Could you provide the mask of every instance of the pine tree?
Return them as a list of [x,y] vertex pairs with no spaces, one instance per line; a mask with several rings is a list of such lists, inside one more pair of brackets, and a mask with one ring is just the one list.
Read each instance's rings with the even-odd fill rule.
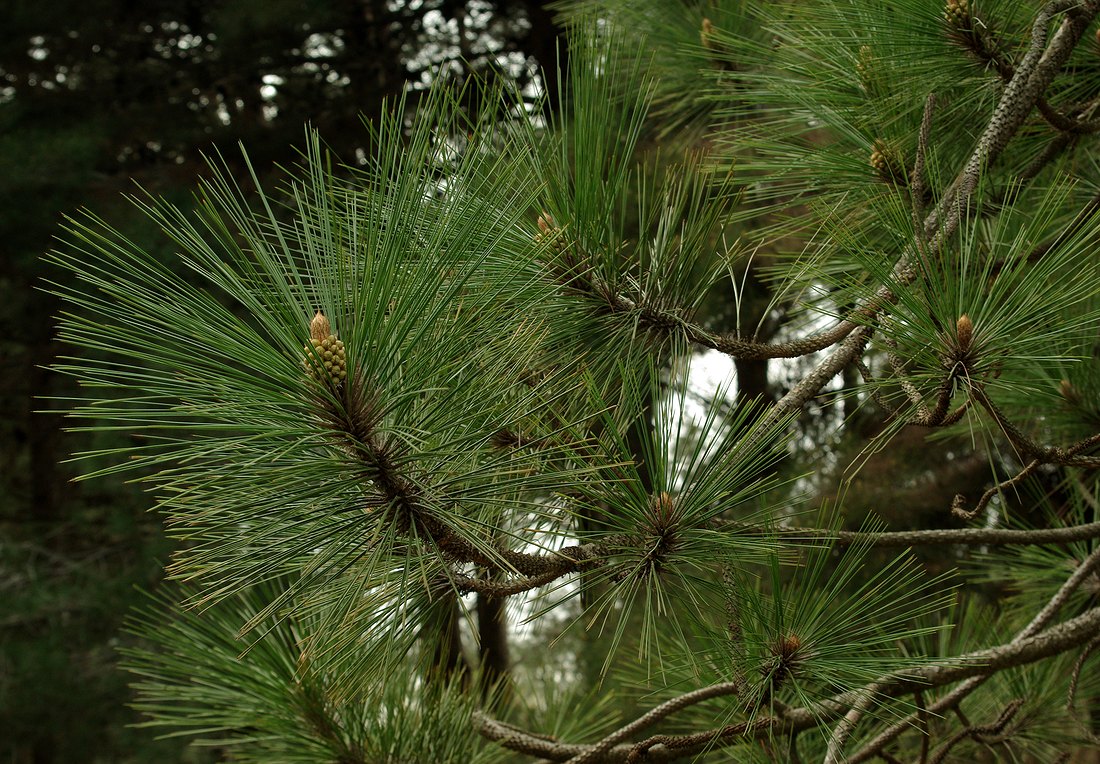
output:
[[[61,366],[89,390],[71,409],[89,428],[129,433],[129,446],[90,455],[145,482],[181,546],[168,571],[176,583],[134,618],[129,664],[149,724],[195,735],[245,761],[860,761],[1061,760],[1095,743],[1100,680],[1090,656],[1100,641],[1098,475],[1100,267],[1095,135],[1100,128],[1100,46],[1096,0],[840,2],[667,4],[641,1],[567,5],[572,24],[561,111],[547,115],[498,84],[473,94],[437,85],[408,118],[401,103],[372,126],[366,166],[340,167],[315,135],[276,193],[221,172],[202,185],[196,215],[151,197],[134,200],[179,248],[177,268],[162,265],[91,214],[69,221],[66,242],[52,256],[79,284],[54,288],[70,305],[59,331],[81,354]],[[915,427],[927,432],[926,449],[964,449],[989,461],[984,493],[958,496],[925,526],[905,531],[857,513],[856,476]],[[773,398],[726,387],[704,395],[692,374],[704,349],[743,363],[768,361],[791,382]],[[860,444],[832,501],[821,502],[818,477],[852,439]],[[914,476],[903,467],[871,476],[892,497]]]

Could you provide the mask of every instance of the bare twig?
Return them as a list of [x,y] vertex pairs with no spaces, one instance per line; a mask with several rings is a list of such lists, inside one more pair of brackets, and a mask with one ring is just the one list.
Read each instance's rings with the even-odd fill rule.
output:
[[914,230],[917,234],[917,245],[921,254],[925,256],[925,242],[923,227],[921,223],[924,217],[924,197],[926,180],[925,173],[926,157],[930,139],[932,116],[936,103],[935,95],[931,93],[926,97],[918,138],[916,154],[910,184],[910,196],[912,208],[912,222]]
[[453,571],[448,574],[456,591],[461,594],[467,594],[472,592],[493,597],[504,597],[511,596],[532,590],[548,584],[567,574],[557,571],[551,571],[535,576],[526,576],[511,580],[501,581],[493,579],[483,579],[466,576]]
[[924,401],[923,397],[909,379],[905,363],[895,351],[898,344],[893,340],[886,337],[885,342],[891,349],[887,356],[893,375],[911,403],[916,407],[918,419],[929,420],[930,414],[927,405]]
[[1087,644],[1077,659],[1072,672],[1070,684],[1067,694],[1067,708],[1072,709],[1074,705],[1077,690],[1081,671],[1085,662],[1091,653],[1098,647],[1100,647],[1100,634]]
[[989,735],[1000,735],[1024,703],[1022,699],[1015,699],[1008,704],[995,721],[987,725],[971,726],[957,732],[938,750],[929,764],[942,764],[952,749],[960,742],[968,737],[976,739]]
[[1042,463],[1039,459],[1034,459],[1023,468],[1014,476],[987,489],[972,510],[965,510],[966,498],[962,495],[957,493],[952,502],[951,511],[953,515],[961,519],[970,520],[983,511],[995,495],[1000,494],[1002,490],[1015,486],[1035,472]]
[[848,739],[865,712],[877,699],[882,688],[879,683],[873,683],[861,689],[859,699],[853,704],[834,729],[828,741],[826,754],[823,760],[823,764],[839,764],[844,760],[843,749]]
[[927,764],[931,734],[930,718],[923,693],[919,691],[914,693],[914,698],[917,709],[917,718],[921,735],[921,741],[920,764]]
[[853,364],[859,372],[861,377],[868,387],[871,396],[875,403],[886,412],[888,417],[893,418],[897,416],[900,409],[893,406],[882,396],[881,392],[876,385],[876,381],[870,369],[861,357],[853,358]]

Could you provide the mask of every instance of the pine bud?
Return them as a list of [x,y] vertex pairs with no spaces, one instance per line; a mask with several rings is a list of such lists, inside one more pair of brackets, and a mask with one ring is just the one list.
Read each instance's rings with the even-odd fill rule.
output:
[[855,67],[861,85],[865,91],[871,91],[873,84],[873,76],[875,65],[875,57],[870,46],[866,45],[861,45],[858,51],[858,55]]
[[656,529],[663,530],[669,528],[673,523],[675,508],[675,501],[672,495],[665,491],[661,491],[650,498],[650,514]]
[[1078,405],[1081,401],[1081,397],[1077,390],[1068,379],[1062,379],[1059,384],[1059,392],[1069,405]]
[[792,632],[779,640],[776,646],[776,651],[779,656],[787,660],[794,658],[796,654],[802,646],[801,638],[796,634]]
[[331,334],[331,326],[329,321],[319,309],[310,323],[310,337],[319,341],[323,340]]
[[957,319],[956,330],[957,342],[960,352],[967,353],[970,349],[973,336],[973,323],[967,314],[963,314]]
[[761,670],[774,688],[798,671],[799,667],[807,657],[801,638],[798,634],[790,632],[774,641],[769,648],[775,659],[761,666]]
[[700,32],[700,40],[703,47],[713,51],[716,48],[715,37],[715,27],[709,18],[703,17]]
[[534,238],[535,245],[547,246],[556,253],[563,253],[568,246],[561,228],[557,226],[552,216],[547,212],[542,212],[537,219],[539,231]]

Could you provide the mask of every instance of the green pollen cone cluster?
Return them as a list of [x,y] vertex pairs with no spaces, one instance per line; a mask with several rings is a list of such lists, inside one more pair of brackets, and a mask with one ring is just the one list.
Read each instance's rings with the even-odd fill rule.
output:
[[944,13],[944,17],[948,24],[960,29],[969,29],[972,22],[968,0],[948,0],[945,5]]
[[303,362],[303,366],[310,377],[317,380],[331,380],[336,384],[343,382],[347,375],[346,359],[344,343],[333,334],[328,320],[319,310],[310,324],[310,344],[305,346],[306,356]]
[[562,229],[556,225],[549,213],[543,212],[538,218],[539,233],[535,234],[534,241],[537,246],[549,246],[551,250],[559,254],[565,251],[568,245]]

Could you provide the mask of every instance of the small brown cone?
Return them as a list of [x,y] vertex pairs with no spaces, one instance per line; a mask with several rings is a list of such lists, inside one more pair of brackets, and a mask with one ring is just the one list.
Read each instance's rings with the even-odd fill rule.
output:
[[652,518],[657,529],[663,530],[669,528],[673,522],[675,511],[675,501],[671,494],[666,491],[661,491],[650,498],[650,509]]
[[956,330],[957,332],[957,342],[960,351],[964,353],[969,352],[973,337],[973,325],[972,321],[967,314],[962,314],[957,320]]

